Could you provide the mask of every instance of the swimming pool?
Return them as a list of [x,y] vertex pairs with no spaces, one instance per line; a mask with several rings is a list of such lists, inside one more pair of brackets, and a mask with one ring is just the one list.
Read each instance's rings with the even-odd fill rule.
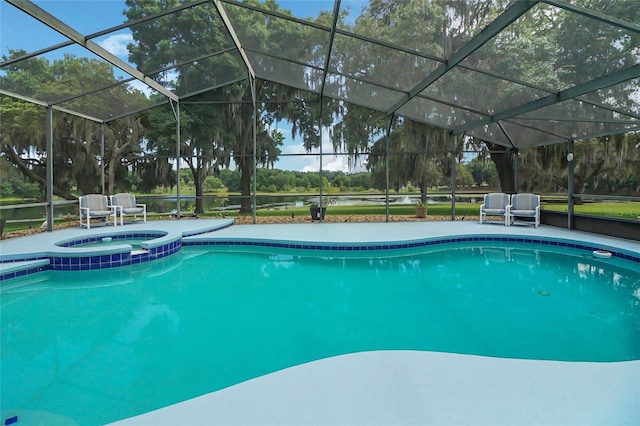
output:
[[13,280],[2,290],[2,406],[57,413],[83,424],[103,423],[145,412],[295,365],[340,354],[379,350],[411,350],[462,353],[496,357],[572,361],[619,361],[640,359],[640,342],[636,332],[640,324],[640,274],[636,264],[619,259],[596,259],[581,250],[508,243],[469,242],[411,249],[355,253],[320,252],[268,247],[183,247],[179,254],[146,264],[97,271],[47,272]]

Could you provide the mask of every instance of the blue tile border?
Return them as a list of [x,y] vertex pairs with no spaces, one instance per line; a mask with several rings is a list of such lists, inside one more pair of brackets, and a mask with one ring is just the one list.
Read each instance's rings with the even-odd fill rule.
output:
[[152,248],[114,253],[95,255],[87,257],[76,257],[54,256],[50,257],[51,261],[50,269],[57,271],[94,270],[125,266],[142,263],[163,258],[179,251],[182,247],[182,242],[180,237],[175,240],[170,241]]
[[[34,273],[48,270],[61,271],[79,271],[112,268],[142,263],[162,258],[178,252],[182,246],[181,236],[168,237],[167,240],[158,245],[147,249],[137,250],[129,250],[125,248],[116,249],[112,252],[92,253],[83,257],[81,252],[73,253],[69,252],[53,254],[49,256],[17,258],[2,260],[0,265],[10,265],[14,263],[46,260],[48,265],[33,267],[25,265],[24,269],[16,270],[11,270],[0,275],[0,281],[6,280]],[[77,245],[86,243],[97,242],[107,237],[117,240],[123,240],[123,244],[126,244],[126,239],[137,238],[163,238],[167,236],[167,232],[132,232],[128,233],[109,235],[103,235],[92,237],[75,239],[57,244],[58,247],[83,249]]]
[[[80,256],[76,253],[72,256],[59,253],[49,256],[2,260],[1,264],[41,260],[49,260],[49,266],[27,266],[23,269],[11,271],[0,275],[0,281],[48,270],[63,271],[79,271],[111,268],[138,264],[163,258],[176,253],[184,246],[262,247],[300,250],[338,252],[354,252],[399,250],[473,242],[520,243],[554,247],[563,247],[591,252],[598,250],[605,250],[611,253],[613,257],[640,264],[640,256],[611,247],[594,245],[587,243],[562,239],[539,237],[472,235],[457,237],[443,237],[410,241],[371,243],[341,243],[337,244],[313,242],[291,242],[251,239],[182,240],[182,236],[169,237],[166,233],[152,232],[134,232],[117,235],[118,239],[148,237],[159,237],[159,244],[140,250],[113,252]],[[102,236],[65,241],[66,247],[72,247],[80,241],[94,240],[99,241],[107,236]],[[208,230],[201,232],[197,232],[186,236],[202,235],[214,231]]]
[[[63,239],[52,244],[50,249],[17,255],[0,256],[0,282],[28,274],[49,270],[76,271],[102,269],[132,265],[160,259],[174,254],[181,250],[183,243],[182,238],[214,232],[232,226],[235,220],[214,220],[213,225],[209,224],[196,230],[186,231],[170,231],[162,229],[147,229],[118,231],[114,229],[109,232]],[[118,245],[97,247],[82,247],[81,244],[99,242],[105,238],[110,238],[115,241],[122,240],[122,244]],[[140,242],[140,249],[134,249],[126,243],[126,239],[143,238],[148,240]],[[30,265],[26,262],[36,263]]]
[[593,245],[567,240],[556,240],[547,238],[492,236],[482,235],[484,236],[446,237],[425,240],[418,240],[411,242],[404,241],[391,243],[348,243],[332,244],[307,242],[301,243],[244,239],[186,241],[182,242],[184,246],[234,246],[263,247],[320,251],[378,251],[399,250],[459,243],[478,242],[518,243],[569,248],[587,251],[591,253],[596,250],[605,250],[611,253],[613,257],[640,263],[640,257],[619,251],[613,248]]

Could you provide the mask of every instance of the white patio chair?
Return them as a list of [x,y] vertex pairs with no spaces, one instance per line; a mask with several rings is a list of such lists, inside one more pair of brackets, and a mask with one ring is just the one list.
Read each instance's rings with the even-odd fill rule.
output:
[[110,222],[115,226],[117,225],[115,208],[109,205],[107,196],[100,194],[88,194],[79,198],[79,212],[80,226],[90,229],[90,225],[91,219],[102,218],[106,218],[107,224]]
[[540,197],[541,196],[529,193],[513,194],[511,198],[510,217],[510,222],[513,223],[516,217],[521,217],[534,218],[533,222],[536,228],[539,226],[540,220]]
[[505,226],[509,226],[510,222],[509,212],[510,206],[510,195],[503,193],[489,193],[484,196],[484,201],[480,208],[480,223],[483,224],[483,217],[486,221],[486,216],[505,216]]
[[111,205],[116,208],[120,216],[120,224],[123,225],[123,217],[127,215],[134,215],[134,222],[137,222],[137,215],[143,215],[143,223],[146,223],[146,204],[137,203],[135,195],[130,193],[119,193],[111,196]]

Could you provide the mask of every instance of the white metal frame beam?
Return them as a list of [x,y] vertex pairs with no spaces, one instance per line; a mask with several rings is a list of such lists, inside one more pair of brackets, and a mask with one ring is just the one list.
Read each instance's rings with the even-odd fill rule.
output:
[[220,1],[221,0],[212,0],[214,5],[215,5],[216,9],[235,45],[238,50],[245,65],[250,78],[250,80],[255,80],[256,77],[255,72],[242,46],[233,26]]

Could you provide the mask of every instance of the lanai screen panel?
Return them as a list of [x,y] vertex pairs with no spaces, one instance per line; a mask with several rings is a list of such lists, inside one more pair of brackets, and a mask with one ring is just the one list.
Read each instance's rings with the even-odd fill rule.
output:
[[495,143],[499,145],[511,148],[515,148],[514,144],[512,143],[502,130],[497,123],[492,123],[477,127],[466,132],[467,136],[473,137],[478,139]]
[[224,7],[228,14],[242,47],[252,51],[282,59],[313,66],[324,66],[326,56],[329,50],[330,36],[328,29],[319,28],[288,19],[280,14],[265,12],[242,7],[231,4],[225,4]]
[[373,109],[379,111],[385,111],[402,98],[403,93],[398,91],[351,78],[342,75],[328,74],[324,95]]
[[[0,88],[40,101],[57,105],[64,102],[74,111],[90,115],[87,102],[82,100],[82,95],[112,86],[120,81],[133,78],[103,59],[87,50],[76,45],[72,45],[21,61],[2,69],[12,71],[11,77],[5,75],[0,78]],[[55,66],[58,62],[61,66],[64,57],[68,58],[64,69]],[[44,72],[44,68],[50,68],[50,72]]]
[[[349,10],[350,12],[346,19],[338,22],[338,30],[350,32],[355,31],[354,22],[358,19],[359,31],[355,34],[378,40],[384,43],[390,43],[421,54],[443,59],[459,49],[492,21],[499,11],[503,11],[509,4],[509,0],[486,0],[474,1],[471,5],[467,2],[459,1],[428,0],[412,3],[413,9],[391,14],[383,8],[376,9],[370,2],[355,0],[346,0],[341,2],[341,11]],[[460,12],[468,10],[472,19],[462,19]]]
[[16,38],[12,35],[21,34],[28,38],[30,34],[42,34],[42,37],[37,39],[30,37],[29,44],[34,46],[26,52],[30,53],[69,41],[66,37],[35,19],[8,3],[3,2],[0,6],[1,7],[0,20],[0,55],[9,55],[9,49],[14,50],[25,50],[24,40]]
[[[619,111],[640,120],[640,78],[635,78],[622,83],[588,93],[579,98],[588,102],[592,102],[605,108],[609,108],[615,111]],[[615,112],[611,115],[615,117]]]
[[280,59],[255,52],[247,51],[247,54],[257,77],[311,92],[319,93],[321,88],[322,76],[323,74],[321,70],[293,62]]
[[[503,76],[507,79],[519,80],[532,85],[545,87],[553,93],[578,85],[636,64],[640,59],[638,52],[632,53],[633,41],[640,41],[638,35],[609,23],[590,18],[542,3],[540,3],[467,58],[463,64],[486,70]],[[636,2],[634,9],[638,7]]]
[[[564,102],[553,105],[515,117],[511,121],[522,124],[542,128],[563,136],[565,140],[572,138],[582,138],[591,135],[604,135],[622,132],[640,126],[640,120],[634,117],[612,112],[611,110],[576,100],[569,100]],[[540,141],[546,143],[550,141]]]
[[425,75],[435,69],[439,63],[421,56],[353,37],[341,35],[336,35],[329,65],[329,72],[343,75],[375,84],[403,91],[408,91],[423,79]]
[[[177,9],[165,10],[165,2],[150,2],[153,18],[142,17],[129,24],[121,10],[114,14],[111,2],[78,2],[75,11],[87,7],[87,13],[105,15],[101,22],[82,19],[83,13],[68,14],[68,2],[40,1],[34,3],[131,67],[157,79],[162,85],[183,97],[244,78],[247,72],[239,47],[244,48],[259,77],[317,93],[326,82],[324,94],[387,112],[450,58],[512,5],[511,0],[446,1],[442,0],[402,2],[391,8],[387,2],[341,1],[335,36],[331,44],[334,1],[289,1],[246,3],[230,0],[220,0],[233,28],[226,28],[213,1],[195,0],[176,3]],[[640,116],[640,95],[637,66],[640,62],[640,11],[635,0],[622,0],[608,3],[601,10],[591,9],[605,3],[582,0],[550,0],[541,2],[476,49],[461,64],[448,70],[396,113],[454,130],[459,126],[479,121],[477,115],[492,119],[496,116],[525,128],[537,126],[545,136],[545,125],[540,116],[516,115],[513,108],[534,106],[530,102],[568,89],[585,88],[578,98],[595,109],[561,101],[565,109],[533,110],[553,119],[551,141],[558,135],[591,135],[634,128]],[[129,82],[131,76],[110,64],[114,80],[92,85],[87,93],[74,91],[80,84],[72,83],[54,95],[50,83],[29,91],[3,79],[0,85],[6,91],[18,89],[41,97],[36,99],[103,114],[95,104],[103,97],[122,90],[116,83],[121,78],[123,88],[149,93],[142,83]],[[51,32],[51,43],[69,43],[68,39],[9,4],[3,3],[2,31],[14,22],[5,16],[16,14],[15,22],[41,32]],[[90,67],[104,61],[77,45],[54,49],[40,57],[54,58],[63,53],[92,59]],[[475,132],[507,144],[492,124]],[[602,81],[615,72],[629,78],[623,83]],[[3,36],[2,47],[21,48],[9,45]],[[0,65],[0,78],[9,67]],[[228,29],[239,37],[237,46]],[[127,112],[116,107],[115,114]]]
[[419,122],[429,123],[437,127],[448,129],[483,118],[483,116],[479,114],[469,110],[449,105],[430,99],[418,96],[403,106],[398,112],[399,115],[407,117]]
[[[101,31],[105,29],[119,25],[126,21],[123,11],[124,3],[116,3],[108,1],[73,1],[73,8],[69,8],[69,0],[38,0],[40,1],[32,1],[39,7],[82,34],[87,35]],[[89,16],[99,16],[100,20],[92,19],[85,19]]]
[[[600,15],[596,19],[545,4],[540,3],[463,61],[464,66],[479,68],[501,76],[505,80],[518,81],[531,87],[529,91],[540,97],[587,84],[604,76],[618,72],[637,64],[640,60],[640,37],[635,33],[606,21],[606,15]],[[527,124],[541,129],[552,128],[554,132],[568,136],[584,137],[623,130],[626,125],[610,123],[613,118],[612,112],[575,101],[567,101],[530,113],[537,117],[568,119],[547,124],[543,121],[529,120]],[[625,83],[602,89],[584,96],[595,103],[622,109],[637,108],[638,100],[631,95],[638,87],[636,82]],[[511,95],[508,89],[494,90],[497,103],[494,113],[506,112],[520,104],[524,105],[532,99],[525,96],[513,98],[514,102],[501,101]],[[628,14],[637,14],[637,3],[623,2],[615,6],[627,9]],[[543,137],[539,143],[549,143]]]
[[542,125],[538,122],[521,122],[514,120],[505,120],[500,123],[504,134],[513,140],[518,149],[523,149],[538,146],[559,143],[565,143],[569,138],[563,136],[555,132],[555,122],[549,122],[548,125]]
[[455,104],[487,114],[491,114],[511,108],[547,95],[545,92],[519,84],[467,69],[455,67],[420,93],[428,97]]
[[[183,96],[232,83],[238,80],[247,78],[247,73],[237,49],[223,54],[205,58],[173,68],[167,72],[163,78],[166,82],[165,83],[176,95]],[[161,80],[158,76],[155,80]],[[166,81],[167,77],[172,80]]]
[[[213,56],[235,49],[235,45],[224,25],[213,3],[207,2],[180,10],[133,25],[129,27],[134,39],[130,43],[129,61],[142,72],[146,74],[156,73],[161,70],[167,70],[187,65],[195,61],[201,61]],[[225,72],[232,71],[243,64],[229,63]],[[172,79],[168,78],[158,82],[165,84]],[[165,74],[172,74],[168,70]]]
[[[629,23],[635,23],[632,19],[632,15],[629,14],[629,8],[637,6],[637,0],[620,0],[597,3],[591,0],[565,0],[570,5],[582,8],[586,8],[589,10],[607,15]],[[637,22],[635,22],[636,26]]]
[[65,101],[57,102],[56,106],[72,111],[77,111],[96,118],[107,121],[112,118],[124,116],[133,112],[142,110],[149,106],[149,99],[147,97],[157,93],[143,85],[137,83],[137,79],[110,86],[100,90],[92,91],[88,92],[81,96]]

